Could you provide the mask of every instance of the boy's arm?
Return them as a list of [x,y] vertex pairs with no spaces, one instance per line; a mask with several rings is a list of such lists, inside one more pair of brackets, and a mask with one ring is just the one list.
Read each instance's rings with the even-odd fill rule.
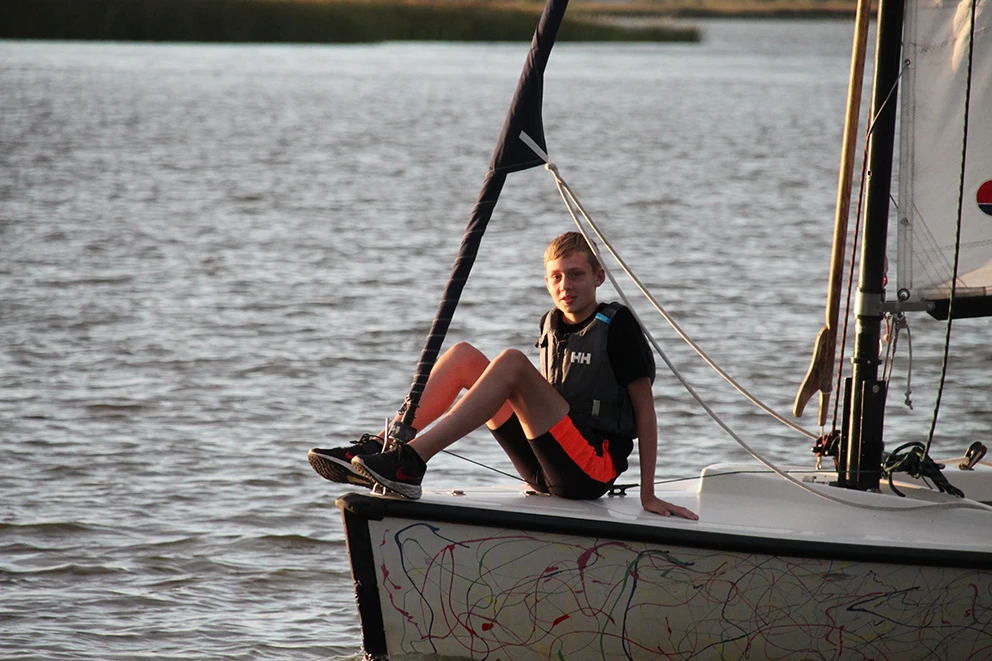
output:
[[657,420],[650,378],[644,377],[631,382],[627,387],[633,404],[638,434],[638,446],[640,469],[640,494],[642,506],[647,510],[666,516],[673,515],[697,521],[699,517],[688,509],[671,504],[656,497],[654,491],[654,485],[657,456]]

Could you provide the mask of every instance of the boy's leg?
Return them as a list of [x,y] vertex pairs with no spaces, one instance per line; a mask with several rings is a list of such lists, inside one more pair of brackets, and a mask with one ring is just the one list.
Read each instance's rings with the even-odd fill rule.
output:
[[385,453],[354,457],[352,463],[361,474],[378,484],[409,498],[419,498],[427,461],[436,454],[485,423],[495,424],[509,403],[520,422],[524,434],[530,439],[544,435],[567,416],[569,405],[543,377],[523,353],[511,349],[503,352],[491,363],[465,395],[441,418],[428,430],[411,441]]
[[[421,430],[445,414],[458,397],[462,390],[469,390],[489,367],[490,361],[483,353],[469,343],[459,342],[454,345],[441,356],[432,370],[419,403],[412,426],[417,430]],[[488,423],[491,429],[499,428],[512,414],[512,409],[507,403]]]
[[543,493],[549,493],[544,468],[535,453],[530,441],[526,436],[518,420],[514,414],[505,423],[495,429],[490,427],[491,433],[510,460],[515,469],[530,489]]
[[[416,429],[422,429],[445,413],[463,390],[470,389],[488,367],[490,361],[483,353],[468,343],[461,342],[454,345],[443,354],[433,369],[426,385],[412,426]],[[351,462],[354,457],[377,454],[382,451],[382,436],[366,434],[358,441],[346,446],[331,448],[312,448],[308,453],[309,461],[316,472],[329,481],[369,486],[374,483]],[[487,424],[493,429],[501,427],[514,411],[507,402]]]
[[547,432],[568,413],[569,405],[538,371],[523,353],[511,349],[503,352],[493,360],[465,395],[430,429],[409,443],[425,461],[488,421],[492,421],[490,428],[497,428],[508,403],[516,415],[527,438],[535,438]]

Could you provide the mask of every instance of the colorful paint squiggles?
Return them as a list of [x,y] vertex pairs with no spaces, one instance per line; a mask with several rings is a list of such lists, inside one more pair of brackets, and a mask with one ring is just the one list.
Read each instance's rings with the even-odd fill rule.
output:
[[460,659],[534,661],[742,659],[973,660],[992,660],[992,572],[808,559],[671,547],[514,531],[499,532],[463,525],[387,521],[370,523],[373,540],[378,540],[376,562],[390,660],[427,655]]

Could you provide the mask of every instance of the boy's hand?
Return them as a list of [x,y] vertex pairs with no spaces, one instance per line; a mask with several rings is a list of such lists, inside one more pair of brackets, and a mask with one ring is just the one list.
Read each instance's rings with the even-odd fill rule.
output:
[[675,515],[686,519],[694,521],[698,520],[698,516],[691,511],[683,507],[677,506],[662,500],[654,496],[642,495],[641,501],[644,509],[665,516]]

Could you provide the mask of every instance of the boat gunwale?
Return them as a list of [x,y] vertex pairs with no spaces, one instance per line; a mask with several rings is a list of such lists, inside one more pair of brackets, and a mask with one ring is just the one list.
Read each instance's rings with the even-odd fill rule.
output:
[[403,519],[479,526],[493,526],[505,529],[599,538],[622,541],[673,545],[719,551],[762,554],[772,556],[881,563],[893,565],[916,565],[941,568],[992,570],[992,553],[942,548],[913,548],[878,545],[789,539],[781,537],[750,535],[667,526],[649,526],[633,523],[595,520],[535,513],[389,498],[349,492],[336,499],[336,505],[345,516],[346,532],[351,536],[347,518],[349,514],[368,521],[380,521],[388,517]]

